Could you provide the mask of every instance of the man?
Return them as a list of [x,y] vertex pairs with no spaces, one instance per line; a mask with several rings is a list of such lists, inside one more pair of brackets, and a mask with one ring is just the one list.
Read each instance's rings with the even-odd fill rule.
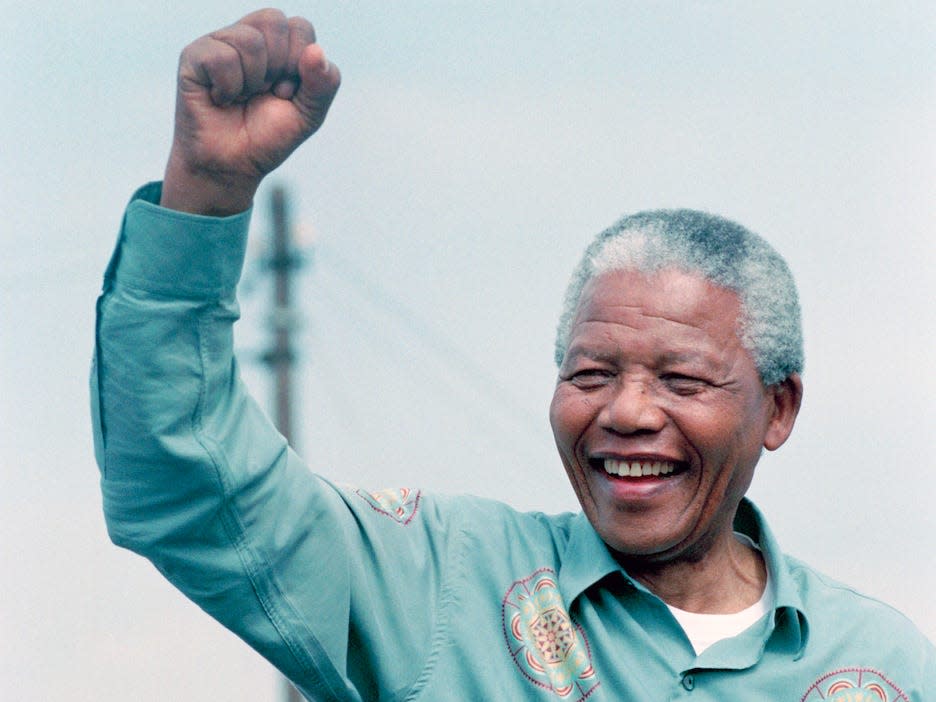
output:
[[828,580],[780,551],[763,518],[744,497],[761,451],[779,448],[791,433],[802,397],[800,320],[792,279],[780,257],[758,237],[723,219],[691,211],[641,213],[621,220],[591,245],[570,284],[557,340],[559,375],[549,415],[560,456],[584,511],[580,515],[519,514],[502,504],[474,498],[429,496],[411,488],[374,493],[337,486],[308,471],[245,393],[231,349],[235,297],[251,204],[259,182],[321,125],[340,82],[338,69],[327,61],[308,22],[266,9],[192,43],[180,60],[175,135],[164,182],[142,187],[129,206],[100,301],[92,394],[96,447],[112,540],[144,554],[187,595],[266,656],[312,700],[659,700],[668,699],[935,700],[936,650],[898,612]]

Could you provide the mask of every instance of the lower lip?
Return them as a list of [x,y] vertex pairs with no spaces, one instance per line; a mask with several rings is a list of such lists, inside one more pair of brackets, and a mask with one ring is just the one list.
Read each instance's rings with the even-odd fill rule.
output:
[[674,486],[681,474],[676,474],[665,477],[653,476],[627,477],[613,476],[603,471],[599,471],[604,479],[604,483],[614,499],[620,501],[646,500],[654,497]]

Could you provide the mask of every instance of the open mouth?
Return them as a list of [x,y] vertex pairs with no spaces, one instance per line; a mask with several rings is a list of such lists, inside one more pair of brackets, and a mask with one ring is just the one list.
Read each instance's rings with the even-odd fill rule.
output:
[[686,471],[687,465],[681,462],[654,460],[621,460],[606,458],[604,459],[593,459],[592,463],[594,467],[601,469],[610,476],[622,478],[666,478]]

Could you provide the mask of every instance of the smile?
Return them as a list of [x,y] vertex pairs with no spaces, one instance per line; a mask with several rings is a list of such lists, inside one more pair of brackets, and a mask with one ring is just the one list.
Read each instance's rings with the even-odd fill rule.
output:
[[669,461],[629,461],[610,459],[603,459],[603,465],[604,471],[610,475],[621,477],[664,476],[672,474],[677,468],[677,464]]

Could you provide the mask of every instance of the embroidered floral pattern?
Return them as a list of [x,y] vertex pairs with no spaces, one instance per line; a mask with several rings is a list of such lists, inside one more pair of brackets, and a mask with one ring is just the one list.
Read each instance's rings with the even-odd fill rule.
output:
[[510,654],[522,674],[535,685],[552,691],[561,698],[573,698],[577,702],[588,698],[600,684],[592,666],[587,640],[583,630],[570,617],[556,583],[556,573],[550,569],[541,569],[525,579],[515,582],[507,592],[502,603],[502,613],[504,632]]
[[908,696],[880,672],[872,669],[855,667],[837,670],[826,674],[817,680],[801,698],[801,702],[812,702],[821,700],[825,702],[910,702]]
[[369,492],[359,489],[355,491],[357,495],[366,501],[375,511],[389,517],[403,525],[410,524],[417,511],[421,494],[419,490],[408,488],[384,489],[377,492]]

